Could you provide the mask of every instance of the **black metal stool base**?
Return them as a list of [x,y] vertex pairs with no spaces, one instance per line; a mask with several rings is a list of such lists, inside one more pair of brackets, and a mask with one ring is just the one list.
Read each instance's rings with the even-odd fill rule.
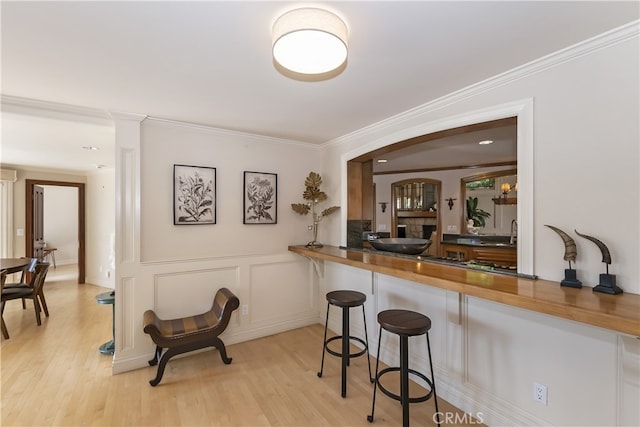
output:
[[[433,384],[431,380],[425,375],[417,371],[412,369],[408,369],[408,373],[416,376],[424,380],[428,384],[429,388],[429,392],[422,396],[416,397],[409,397],[408,402],[411,403],[417,403],[426,401],[432,397],[433,393]],[[384,387],[380,381],[383,375],[390,372],[401,372],[401,367],[391,367],[383,369],[379,372],[376,379],[378,382],[377,386],[384,394],[393,399],[398,401],[402,401],[402,397],[398,394],[393,393],[389,391]]]
[[[323,374],[325,352],[337,357],[341,357],[341,396],[346,398],[347,378],[347,368],[350,364],[350,359],[359,356],[366,355],[368,365],[370,382],[374,383],[374,379],[371,374],[371,364],[368,352],[368,338],[364,305],[366,298],[365,294],[355,291],[332,291],[327,294],[327,307],[323,345],[321,368],[317,375],[320,379]],[[362,306],[365,335],[365,339],[349,335],[349,308]],[[329,311],[331,305],[334,305],[342,309],[342,335],[332,337],[327,339]],[[361,351],[350,352],[350,346],[351,341],[355,341],[361,343],[364,347]],[[332,341],[341,340],[341,351],[336,351],[329,348],[328,346]]]
[[[352,358],[361,356],[368,352],[368,348],[367,344],[364,340],[359,337],[349,336],[349,340],[354,340],[359,342],[365,347],[361,351],[354,353],[348,353],[349,358]],[[340,340],[344,337],[341,335],[339,336],[335,336],[328,339],[325,343],[325,350],[330,354],[338,357],[342,357],[342,352],[338,352],[333,350],[328,347],[329,343],[335,340]]]
[[[427,401],[430,397],[434,399],[437,421],[437,425],[441,424],[436,391],[431,352],[428,332],[431,326],[431,320],[422,314],[408,310],[386,310],[378,313],[378,321],[380,325],[376,365],[371,414],[366,417],[371,424],[374,419],[374,415],[377,389],[387,396],[401,403],[402,409],[402,427],[409,427],[409,404]],[[431,378],[416,370],[409,368],[409,336],[425,335],[426,337]],[[400,367],[388,367],[379,371],[380,351],[383,329],[399,336]],[[422,396],[410,397],[409,392],[409,375],[413,375],[425,381],[430,390]],[[392,393],[382,385],[381,380],[384,375],[391,372],[400,372],[400,394]]]

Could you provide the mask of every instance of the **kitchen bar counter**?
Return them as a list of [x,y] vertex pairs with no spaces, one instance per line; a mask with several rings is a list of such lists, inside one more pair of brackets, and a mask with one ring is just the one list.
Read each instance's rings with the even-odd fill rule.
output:
[[324,260],[359,268],[418,283],[441,288],[467,295],[575,321],[640,337],[640,295],[627,293],[616,295],[594,293],[590,287],[576,288],[561,287],[559,283],[545,280],[514,277],[466,269],[454,266],[424,262],[361,251],[328,246],[320,248],[308,248],[304,246],[288,246],[290,251],[315,260]]

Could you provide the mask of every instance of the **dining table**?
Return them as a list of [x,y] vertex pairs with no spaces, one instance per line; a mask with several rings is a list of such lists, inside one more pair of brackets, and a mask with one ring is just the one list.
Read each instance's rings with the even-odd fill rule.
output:
[[30,262],[30,258],[0,258],[0,271],[6,271],[9,275],[17,272],[21,272]]

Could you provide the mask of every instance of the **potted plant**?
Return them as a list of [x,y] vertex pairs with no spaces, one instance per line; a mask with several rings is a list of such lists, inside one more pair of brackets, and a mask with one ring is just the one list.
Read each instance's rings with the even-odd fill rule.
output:
[[471,233],[475,227],[480,228],[486,226],[486,219],[492,215],[490,213],[478,207],[478,198],[476,197],[469,196],[466,202],[466,216],[469,225],[468,228]]

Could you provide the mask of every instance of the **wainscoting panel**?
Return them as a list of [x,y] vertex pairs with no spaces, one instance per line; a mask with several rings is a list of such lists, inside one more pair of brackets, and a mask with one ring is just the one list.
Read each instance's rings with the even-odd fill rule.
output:
[[174,272],[155,275],[154,279],[155,293],[154,311],[163,319],[184,317],[205,312],[210,309],[216,292],[219,288],[226,287],[237,293],[239,269],[236,265],[230,267]]
[[295,261],[264,264],[254,264],[250,266],[250,277],[249,290],[250,296],[247,309],[251,325],[256,325],[301,318],[312,312],[317,314],[317,293],[313,284],[309,279],[309,262],[301,258]]
[[619,366],[618,377],[619,388],[618,407],[618,420],[617,425],[626,426],[636,426],[640,425],[640,412],[638,404],[640,401],[640,337],[629,336],[620,334],[618,337]]
[[[476,399],[503,402],[502,406],[512,405],[542,420],[554,420],[556,425],[614,425],[616,416],[616,346],[617,336],[615,332],[593,327],[468,296],[465,335],[465,385],[470,390],[481,391]],[[547,400],[546,405],[533,400],[534,382],[547,386]]]

